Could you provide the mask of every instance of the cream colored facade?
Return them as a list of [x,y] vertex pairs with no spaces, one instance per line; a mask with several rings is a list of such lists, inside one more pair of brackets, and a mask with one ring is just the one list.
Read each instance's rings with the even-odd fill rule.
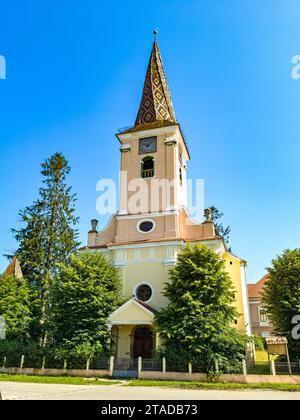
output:
[[[236,327],[250,334],[250,327],[245,275],[245,261],[228,252],[222,238],[216,236],[214,226],[208,215],[204,223],[196,223],[189,218],[187,207],[187,166],[190,155],[179,125],[176,120],[165,78],[156,41],[152,51],[137,121],[133,128],[117,135],[121,148],[121,169],[119,210],[117,214],[113,215],[107,227],[99,232],[94,228],[88,234],[88,249],[105,253],[120,270],[122,278],[123,294],[127,302],[110,316],[115,355],[119,358],[151,357],[153,350],[161,345],[160,337],[153,331],[154,314],[168,303],[163,294],[164,287],[169,280],[169,269],[176,264],[178,252],[188,243],[202,243],[213,249],[225,262],[225,268],[229,273],[236,290],[236,306],[240,314],[236,322]],[[145,139],[149,139],[149,152],[140,146]],[[151,160],[151,168],[144,171],[142,163]],[[165,189],[164,185],[171,185],[171,189]]]

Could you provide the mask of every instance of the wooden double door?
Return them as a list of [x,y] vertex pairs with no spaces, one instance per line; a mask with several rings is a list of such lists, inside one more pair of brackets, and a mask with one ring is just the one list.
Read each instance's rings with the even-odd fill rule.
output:
[[152,329],[148,327],[140,327],[136,329],[135,329],[133,337],[133,357],[135,358],[142,357],[148,359],[152,358],[153,354],[154,344],[154,337]]

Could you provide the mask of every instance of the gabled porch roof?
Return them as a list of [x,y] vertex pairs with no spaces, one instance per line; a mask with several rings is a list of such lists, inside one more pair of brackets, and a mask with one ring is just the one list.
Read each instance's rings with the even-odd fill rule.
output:
[[154,315],[156,311],[150,306],[134,298],[132,298],[113,312],[109,318],[109,324],[114,325],[149,325],[153,324],[154,320]]

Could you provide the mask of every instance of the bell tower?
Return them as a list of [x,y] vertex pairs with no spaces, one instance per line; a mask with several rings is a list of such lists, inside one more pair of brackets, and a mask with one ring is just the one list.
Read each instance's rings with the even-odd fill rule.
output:
[[115,135],[120,142],[121,160],[120,169],[119,210],[112,217],[108,226],[100,232],[93,228],[89,235],[89,246],[109,247],[116,246],[135,246],[141,244],[169,241],[206,239],[215,237],[214,224],[210,221],[200,224],[192,220],[189,216],[187,208],[187,163],[190,157],[187,145],[179,123],[176,118],[157,40],[157,32],[155,36],[146,73],[141,99],[134,126]]
[[161,56],[156,38],[158,33],[154,32],[155,37],[147,70],[140,104],[134,127],[118,134],[117,137],[121,144],[121,170],[119,215],[133,215],[172,212],[187,206],[187,189],[186,174],[187,162],[190,158],[186,143],[176,118],[164,70]]

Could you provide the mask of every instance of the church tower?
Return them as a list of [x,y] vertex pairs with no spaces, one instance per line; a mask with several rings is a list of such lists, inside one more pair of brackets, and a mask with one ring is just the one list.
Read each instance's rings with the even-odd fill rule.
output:
[[[125,171],[128,176],[125,184],[120,186],[120,214],[137,214],[140,209],[134,209],[134,204],[128,209],[128,202],[133,194],[127,196],[127,192],[123,190],[124,186],[128,191],[128,184],[134,183],[137,179],[141,179],[141,186],[149,192],[149,197],[145,197],[145,203],[144,213],[173,211],[187,206],[186,169],[186,164],[190,157],[184,137],[176,120],[175,114],[163,67],[162,60],[156,39],[153,45],[144,85],[141,102],[134,127],[117,135],[121,145],[122,154],[121,161],[121,171]],[[161,189],[165,188],[165,194],[169,194],[168,199],[162,200],[162,197],[157,197],[158,191],[154,190],[159,185]],[[167,184],[169,188],[166,192]]]
[[236,303],[240,316],[236,321],[236,327],[250,333],[245,276],[245,261],[229,253],[223,239],[217,236],[208,210],[206,214],[206,220],[200,224],[190,219],[187,207],[187,166],[190,156],[186,142],[179,123],[176,118],[155,33],[155,37],[147,70],[140,104],[134,126],[115,135],[120,143],[121,161],[119,201],[119,209],[104,230],[97,232],[97,220],[92,220],[92,229],[88,235],[88,249],[105,253],[121,271],[124,297],[128,300],[109,317],[115,344],[114,352],[116,357],[131,360],[140,356],[150,358],[155,347],[161,346],[160,338],[153,330],[154,314],[168,303],[162,292],[169,278],[169,270],[176,262],[178,252],[188,243],[202,243],[214,249],[225,262],[226,269],[230,274],[236,290]]

